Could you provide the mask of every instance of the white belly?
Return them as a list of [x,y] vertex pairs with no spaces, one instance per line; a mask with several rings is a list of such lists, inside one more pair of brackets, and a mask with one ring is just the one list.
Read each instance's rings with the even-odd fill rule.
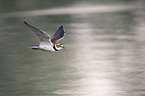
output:
[[52,44],[40,44],[39,48],[40,46],[40,49],[46,50],[47,52],[47,50],[50,51],[55,51]]

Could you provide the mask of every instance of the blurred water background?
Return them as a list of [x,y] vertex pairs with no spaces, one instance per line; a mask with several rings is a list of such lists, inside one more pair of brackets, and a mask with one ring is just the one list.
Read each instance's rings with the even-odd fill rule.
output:
[[[145,5],[145,0],[0,0],[0,96],[145,96]],[[23,23],[24,20],[45,31],[52,36],[61,24],[66,28],[66,37],[60,42],[67,48],[58,52],[50,52],[36,51],[26,48],[32,45],[39,44],[38,39],[26,27]]]

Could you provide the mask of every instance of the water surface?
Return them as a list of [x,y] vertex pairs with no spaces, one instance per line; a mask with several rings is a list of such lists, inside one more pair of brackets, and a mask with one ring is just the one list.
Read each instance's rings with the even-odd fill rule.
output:
[[[53,4],[56,6],[50,6],[46,8],[47,4],[43,6],[38,6],[43,4],[36,0],[34,8],[29,7],[29,11],[25,6],[29,6],[26,1],[26,5],[20,6],[21,2],[15,2],[15,4],[10,3],[10,8],[4,9],[2,10],[0,18],[0,35],[1,39],[0,41],[1,45],[0,50],[1,55],[0,56],[0,95],[5,96],[144,96],[145,92],[145,69],[145,61],[144,57],[145,49],[145,16],[144,12],[145,8],[142,6],[145,2],[141,1],[132,2],[126,1],[122,2],[122,1],[115,2],[112,0],[110,2],[88,1],[75,1],[71,4],[66,2],[61,6],[58,4],[61,2],[52,1],[48,4]],[[66,31],[66,37],[60,42],[67,48],[58,52],[49,52],[37,51],[26,48],[34,44],[39,44],[38,39],[33,35],[31,31],[27,29],[23,22],[24,20],[32,24],[45,31],[52,36],[61,24],[65,27]],[[35,8],[37,4],[38,8]],[[2,8],[6,8],[3,5]],[[0,2],[5,2],[1,0]],[[82,6],[77,6],[80,4]],[[12,7],[14,9],[9,9]]]

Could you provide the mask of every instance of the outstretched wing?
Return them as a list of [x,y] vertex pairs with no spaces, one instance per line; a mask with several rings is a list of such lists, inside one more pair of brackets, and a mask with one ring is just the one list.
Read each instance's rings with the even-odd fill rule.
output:
[[64,30],[63,26],[59,26],[61,27],[59,28],[51,39],[52,43],[54,43],[54,44],[58,42],[60,40],[64,38],[65,34],[65,28]]
[[40,41],[40,42],[45,41],[49,41],[50,37],[47,33],[31,25],[24,21],[24,24],[37,36]]

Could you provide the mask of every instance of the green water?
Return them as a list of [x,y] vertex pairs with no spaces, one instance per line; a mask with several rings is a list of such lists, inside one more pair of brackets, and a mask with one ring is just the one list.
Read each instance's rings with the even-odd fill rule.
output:
[[[6,0],[0,0],[0,36],[0,74],[0,96],[144,96],[145,92],[145,69],[145,31],[145,9],[143,0],[98,0],[69,0],[71,1],[63,0],[60,1],[56,0],[44,0],[42,3],[42,0],[15,0],[7,2]],[[39,42],[35,35],[29,30],[26,27],[23,23],[24,20],[45,31],[52,36],[61,25],[63,25],[66,31],[66,35],[64,39],[60,41],[66,49],[56,52],[49,52],[37,51],[26,48],[32,45],[39,44]]]

